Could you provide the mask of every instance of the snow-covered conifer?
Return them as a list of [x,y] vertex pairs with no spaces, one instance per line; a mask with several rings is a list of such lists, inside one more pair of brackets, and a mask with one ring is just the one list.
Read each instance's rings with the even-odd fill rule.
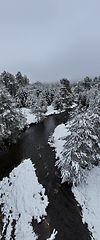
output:
[[[61,151],[59,155],[59,149],[56,149],[57,155],[59,158],[56,163],[56,164],[61,170],[62,182],[66,181],[70,183],[77,184],[83,179],[85,178],[86,169],[89,169],[93,167],[93,165],[98,165],[100,160],[100,92],[98,87],[97,80],[95,84],[91,84],[91,88],[86,89],[81,93],[81,97],[79,103],[76,108],[73,112],[70,117],[69,122],[66,123],[65,129],[67,133],[65,137],[59,137],[58,142],[62,140],[64,144],[63,143],[62,153]],[[52,145],[52,141],[51,142],[51,147]],[[55,138],[53,141],[55,142]]]
[[24,127],[26,121],[20,110],[16,108],[16,103],[7,90],[3,84],[1,80],[0,82],[0,145],[4,144],[5,141],[10,142],[14,140],[18,136],[18,132]]

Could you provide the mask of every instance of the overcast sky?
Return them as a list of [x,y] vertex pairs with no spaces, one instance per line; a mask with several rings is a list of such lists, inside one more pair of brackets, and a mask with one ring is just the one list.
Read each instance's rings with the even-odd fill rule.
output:
[[31,82],[37,81],[48,82],[59,81],[63,77],[67,77],[70,81],[82,79],[86,76],[94,77],[100,75],[100,0],[0,0],[0,73],[5,70],[15,75],[19,71],[21,71],[23,75],[27,75]]

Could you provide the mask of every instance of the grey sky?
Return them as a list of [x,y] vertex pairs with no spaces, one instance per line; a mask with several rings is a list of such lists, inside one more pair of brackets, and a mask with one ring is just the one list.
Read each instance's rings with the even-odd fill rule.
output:
[[70,81],[81,79],[88,75],[88,76],[92,77],[100,75],[100,0],[16,0],[0,0],[0,74],[4,70],[15,74],[19,71],[28,76],[31,82],[38,81],[44,82],[45,81],[59,81],[60,78],[65,77],[69,78]]

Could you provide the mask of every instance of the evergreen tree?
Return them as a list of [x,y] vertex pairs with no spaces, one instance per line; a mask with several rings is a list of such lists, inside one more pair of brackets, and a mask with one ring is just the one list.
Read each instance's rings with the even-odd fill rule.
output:
[[20,110],[16,108],[16,104],[14,100],[9,93],[3,84],[1,80],[0,81],[0,146],[2,146],[3,145],[5,141],[10,142],[17,138],[19,132],[24,126],[26,121],[22,114]]
[[[64,143],[62,151],[60,154],[60,158],[57,160],[56,164],[61,170],[62,182],[66,182],[66,181],[70,183],[77,184],[76,185],[85,178],[86,171],[87,169],[91,169],[94,165],[98,165],[100,162],[100,98],[99,83],[98,79],[95,79],[95,85],[94,82],[91,82],[91,89],[89,86],[86,90],[86,86],[83,91],[82,89],[81,96],[78,106],[77,104],[77,106],[70,115],[70,120],[66,124],[67,136],[61,139],[64,140]],[[53,139],[51,139],[51,145],[52,147],[52,143]],[[60,137],[58,141],[61,140]],[[75,83],[75,87],[76,89],[76,85]]]
[[20,71],[18,72],[17,72],[16,76],[16,80],[19,86],[25,86],[25,85],[29,84],[29,80],[26,75],[23,77]]
[[0,78],[7,89],[12,96],[15,96],[16,93],[18,88],[18,85],[14,76],[13,74],[12,76],[12,74],[5,71],[0,75]]
[[72,95],[71,86],[69,80],[66,78],[65,80],[64,78],[60,80],[61,86],[60,84],[60,89],[58,91],[55,95],[53,102],[53,104],[54,108],[58,110],[59,108],[59,110],[63,110],[63,109],[65,110],[72,105],[73,96]]

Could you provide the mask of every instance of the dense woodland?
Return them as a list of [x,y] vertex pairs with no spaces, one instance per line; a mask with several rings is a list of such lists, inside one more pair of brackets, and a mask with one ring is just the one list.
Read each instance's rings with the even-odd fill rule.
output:
[[[31,112],[36,115],[39,120],[42,120],[47,110],[47,106],[51,105],[52,104],[53,105],[55,109],[62,109],[66,108],[70,103],[71,105],[71,89],[69,81],[67,80],[63,83],[61,79],[61,85],[60,83],[54,84],[43,84],[39,82],[36,82],[32,84],[29,83],[29,79],[25,76],[23,76],[19,71],[15,76],[9,73],[4,71],[0,76],[0,146],[4,145],[9,142],[15,141],[20,130],[22,130],[26,124],[26,120],[24,116],[22,114],[21,109],[22,107],[29,108],[30,108]],[[66,101],[64,101],[64,95],[66,95]]]
[[25,128],[26,124],[26,120],[24,116],[21,111],[22,107],[29,108],[33,114],[37,115],[37,118],[41,120],[45,117],[45,114],[48,106],[52,104],[54,108],[61,111],[69,109],[74,103],[76,105],[70,113],[70,118],[68,123],[66,123],[66,126],[72,134],[66,137],[66,141],[63,153],[63,162],[57,161],[57,166],[61,168],[63,178],[63,182],[65,181],[78,183],[84,175],[85,169],[89,168],[93,165],[99,164],[100,154],[100,91],[100,77],[96,77],[93,79],[86,77],[84,80],[71,84],[68,79],[61,79],[59,83],[51,84],[45,84],[37,82],[30,84],[29,80],[26,76],[22,76],[21,72],[18,72],[15,76],[5,71],[0,75],[0,150],[6,145],[16,141],[17,138],[21,131]]

